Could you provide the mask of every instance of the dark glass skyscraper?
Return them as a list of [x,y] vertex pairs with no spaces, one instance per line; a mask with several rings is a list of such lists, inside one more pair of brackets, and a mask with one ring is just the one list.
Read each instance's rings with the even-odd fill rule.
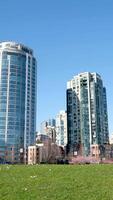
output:
[[101,145],[109,144],[108,118],[107,109],[106,90],[104,86],[103,88],[103,82],[99,74],[95,73],[90,73],[86,72],[76,75],[72,80],[68,82],[67,87],[67,121],[68,143],[68,151],[73,153],[76,152],[77,154],[81,147],[81,150],[83,155],[87,156],[90,154],[90,150],[91,146],[96,144]]
[[3,162],[12,162],[16,163],[20,162],[21,156],[19,155],[23,154],[24,160],[26,162],[26,150],[27,146],[33,144],[35,139],[36,111],[36,95],[37,67],[36,60],[33,55],[33,51],[29,48],[21,44],[13,42],[2,42],[0,45],[0,160]]

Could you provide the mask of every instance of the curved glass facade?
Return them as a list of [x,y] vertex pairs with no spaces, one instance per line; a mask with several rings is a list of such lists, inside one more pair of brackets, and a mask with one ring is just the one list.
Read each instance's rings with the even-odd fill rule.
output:
[[26,150],[27,146],[34,143],[35,133],[36,108],[36,76],[37,72],[36,61],[33,55],[32,50],[20,44],[12,42],[4,42],[0,44],[0,158],[1,162],[20,162],[21,158],[21,153],[25,160],[26,158]]

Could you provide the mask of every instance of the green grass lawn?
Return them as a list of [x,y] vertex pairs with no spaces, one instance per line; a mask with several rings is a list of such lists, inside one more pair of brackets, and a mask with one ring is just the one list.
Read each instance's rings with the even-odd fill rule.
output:
[[113,200],[113,165],[80,165],[76,166],[72,165],[45,165],[27,166],[29,165],[24,166],[14,165],[16,166],[8,165],[0,165],[0,200],[35,200],[92,200]]

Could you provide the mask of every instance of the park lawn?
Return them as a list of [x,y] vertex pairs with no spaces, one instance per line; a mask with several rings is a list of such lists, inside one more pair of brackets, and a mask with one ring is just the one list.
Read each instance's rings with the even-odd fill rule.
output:
[[24,165],[0,165],[0,200],[39,200],[113,200],[113,165],[100,165],[95,165],[36,165],[32,166]]

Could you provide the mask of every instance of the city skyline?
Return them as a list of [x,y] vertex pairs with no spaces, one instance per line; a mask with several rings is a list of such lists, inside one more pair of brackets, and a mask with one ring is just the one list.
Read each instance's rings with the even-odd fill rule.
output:
[[112,119],[113,121],[113,94],[112,96],[113,74],[113,23],[112,21],[113,17],[113,3],[111,0],[97,1],[92,2],[88,0],[84,2],[83,0],[77,1],[52,1],[50,0],[46,1],[34,0],[29,3],[25,0],[24,2],[21,0],[18,3],[12,0],[12,4],[10,1],[5,2],[1,2],[1,9],[0,16],[1,30],[0,39],[1,41],[10,40],[25,44],[33,49],[38,62],[38,102],[39,108],[37,109],[38,113],[37,122],[37,129],[39,129],[40,122],[44,120],[55,116],[61,110],[65,110],[66,85],[67,81],[71,79],[71,77],[79,73],[87,71],[90,72],[96,72],[100,74],[106,87],[108,103],[108,115],[110,135],[113,130]]

